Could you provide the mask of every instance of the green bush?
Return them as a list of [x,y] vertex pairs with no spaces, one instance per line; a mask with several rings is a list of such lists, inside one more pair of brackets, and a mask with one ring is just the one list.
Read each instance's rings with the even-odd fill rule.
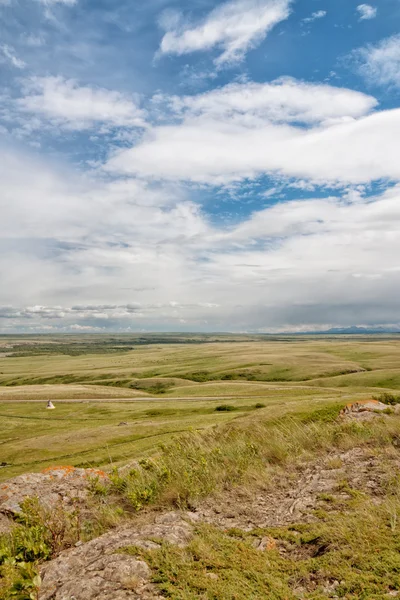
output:
[[231,412],[236,410],[236,407],[232,405],[220,405],[215,408],[216,413],[217,412]]
[[38,575],[38,565],[54,556],[63,549],[72,546],[80,539],[81,531],[81,524],[79,511],[75,509],[68,511],[60,504],[50,510],[43,507],[37,498],[26,498],[21,505],[21,511],[16,518],[17,523],[10,532],[0,535],[0,600],[14,599],[21,600],[36,600],[40,583],[40,579]]
[[385,393],[383,393],[376,397],[374,396],[373,398],[385,404],[393,406],[394,405],[400,404],[400,395],[397,396],[391,393],[383,392]]

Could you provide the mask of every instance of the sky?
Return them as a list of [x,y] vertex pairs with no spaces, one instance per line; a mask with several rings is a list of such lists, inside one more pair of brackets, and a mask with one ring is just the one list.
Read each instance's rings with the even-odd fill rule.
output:
[[400,0],[378,0],[365,4],[355,0],[133,0],[0,0],[0,333],[126,332],[167,331],[296,332],[353,326],[400,327]]

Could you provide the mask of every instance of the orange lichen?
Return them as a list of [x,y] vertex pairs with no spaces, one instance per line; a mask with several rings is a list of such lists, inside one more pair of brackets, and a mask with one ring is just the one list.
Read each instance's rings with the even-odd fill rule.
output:
[[377,400],[373,399],[366,399],[364,400],[356,400],[358,401],[348,403],[341,411],[341,415],[352,413],[371,411],[372,412],[382,410],[383,404]]
[[[77,472],[77,468],[72,466],[60,465],[62,466],[56,466],[48,467],[42,470],[42,474],[48,474],[52,479],[54,473],[59,472],[65,477],[74,473]],[[109,476],[103,471],[98,469],[90,468],[85,470],[82,474],[83,477],[96,476],[105,478]]]
[[277,544],[275,539],[271,538],[270,538],[267,543],[266,548],[267,551],[275,550],[277,548]]
[[58,466],[54,467],[48,467],[42,470],[42,473],[47,474],[48,472],[48,474],[52,473],[56,471],[60,471],[63,472],[64,476],[66,476],[76,471],[76,468],[72,466]]
[[108,476],[104,471],[97,469],[90,468],[86,470],[86,476],[92,476],[94,475],[100,477],[108,477]]
[[354,406],[361,405],[359,406],[371,404],[379,405],[381,403],[380,402],[374,399],[366,399],[364,400],[358,400],[354,402],[349,402],[351,403],[346,404],[346,408],[350,408]]

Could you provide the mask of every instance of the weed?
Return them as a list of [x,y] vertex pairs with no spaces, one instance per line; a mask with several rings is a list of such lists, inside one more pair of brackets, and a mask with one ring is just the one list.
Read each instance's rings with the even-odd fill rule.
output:
[[64,548],[72,545],[80,539],[81,527],[79,511],[75,510],[68,512],[60,504],[51,510],[44,508],[36,498],[26,498],[22,504],[17,520],[17,524],[9,533],[0,535],[0,575],[2,582],[0,586],[0,599],[5,600],[13,599],[24,600],[37,600],[40,583],[40,578],[38,574],[38,564],[52,557]]
[[400,404],[400,395],[395,395],[391,393],[385,392],[377,396],[373,396],[374,399],[378,401],[391,406],[395,405]]
[[326,465],[328,469],[336,470],[342,468],[343,466],[343,462],[341,458],[339,457],[332,457],[327,461]]
[[38,566],[32,563],[26,563],[22,562],[16,563],[9,562],[0,568],[1,575],[0,582],[0,596],[1,600],[38,600],[41,583],[41,579],[38,570]]

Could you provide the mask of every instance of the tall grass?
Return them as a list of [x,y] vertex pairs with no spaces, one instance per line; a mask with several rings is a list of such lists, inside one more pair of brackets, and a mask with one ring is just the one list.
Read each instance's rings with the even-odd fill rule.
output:
[[308,458],[314,455],[330,451],[334,448],[346,449],[363,444],[386,445],[396,440],[400,433],[400,419],[394,416],[386,420],[382,418],[366,423],[351,422],[343,423],[337,421],[338,409],[334,408],[309,414],[302,414],[284,418],[273,422],[249,417],[222,427],[200,432],[190,432],[182,435],[162,447],[158,457],[141,461],[127,473],[114,471],[107,493],[115,493],[137,511],[147,504],[171,505],[181,508],[190,508],[201,498],[221,489],[240,483],[247,479],[265,479],[271,466]]

